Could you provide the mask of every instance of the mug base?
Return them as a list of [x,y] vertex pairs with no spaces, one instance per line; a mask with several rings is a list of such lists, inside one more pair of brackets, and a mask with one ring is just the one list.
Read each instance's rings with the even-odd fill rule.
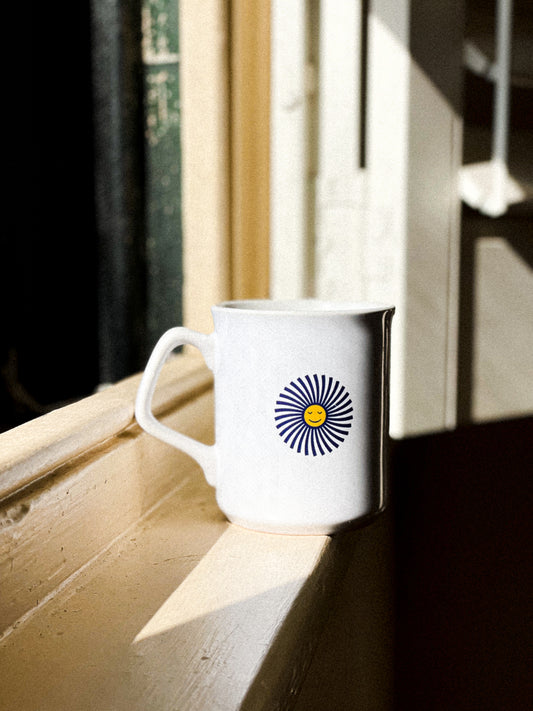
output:
[[331,524],[298,524],[276,523],[260,523],[233,516],[226,515],[231,524],[238,526],[245,529],[261,533],[297,536],[329,536],[341,533],[345,531],[354,530],[365,526],[371,523],[385,510],[385,506],[378,510],[362,516],[343,522]]

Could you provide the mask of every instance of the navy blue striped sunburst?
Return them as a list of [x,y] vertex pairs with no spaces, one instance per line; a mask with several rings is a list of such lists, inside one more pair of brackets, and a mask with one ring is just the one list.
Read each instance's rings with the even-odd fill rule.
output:
[[291,448],[299,453],[316,456],[333,452],[344,440],[349,433],[353,418],[353,407],[349,394],[339,381],[327,376],[314,374],[313,376],[306,375],[292,382],[280,393],[276,402],[275,415],[276,426],[279,434]]

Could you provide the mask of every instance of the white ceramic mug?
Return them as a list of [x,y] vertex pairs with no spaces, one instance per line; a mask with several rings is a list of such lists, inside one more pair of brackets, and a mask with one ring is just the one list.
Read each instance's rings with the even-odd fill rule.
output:
[[[316,300],[280,301],[261,300],[226,302],[212,308],[215,330],[210,336],[179,327],[168,330],[158,342],[147,365],[137,394],[136,415],[139,424],[149,433],[189,454],[200,463],[210,484],[216,487],[217,503],[231,522],[260,531],[293,534],[330,534],[354,526],[383,509],[386,502],[386,445],[388,422],[390,331],[394,307],[375,304],[321,302]],[[184,343],[198,347],[214,374],[215,404],[215,444],[209,447],[159,423],[151,412],[151,401],[159,373],[170,351]]]

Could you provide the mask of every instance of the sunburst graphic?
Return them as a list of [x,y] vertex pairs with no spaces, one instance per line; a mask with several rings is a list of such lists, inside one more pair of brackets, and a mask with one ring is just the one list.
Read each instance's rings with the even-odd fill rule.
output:
[[308,375],[291,382],[279,395],[276,402],[275,415],[276,426],[279,434],[288,445],[299,453],[316,456],[333,452],[344,440],[349,433],[353,418],[353,407],[349,394],[339,381],[327,376],[314,374],[312,377]]

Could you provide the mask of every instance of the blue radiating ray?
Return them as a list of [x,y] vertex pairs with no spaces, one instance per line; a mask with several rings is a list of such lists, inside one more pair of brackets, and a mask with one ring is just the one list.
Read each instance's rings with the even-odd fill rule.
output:
[[284,388],[288,394],[284,392],[280,393],[280,398],[283,398],[285,400],[289,400],[301,406],[305,404],[305,399],[301,395],[301,394],[294,390],[288,388]]

